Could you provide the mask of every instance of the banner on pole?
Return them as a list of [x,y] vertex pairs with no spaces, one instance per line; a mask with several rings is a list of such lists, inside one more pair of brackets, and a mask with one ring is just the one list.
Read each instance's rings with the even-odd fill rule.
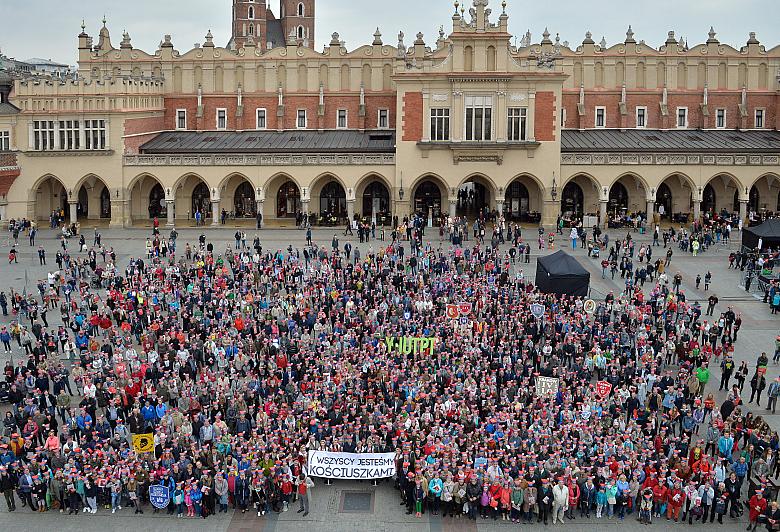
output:
[[152,433],[148,434],[133,434],[132,439],[133,447],[136,452],[141,453],[154,452],[154,437]]
[[607,381],[598,381],[596,385],[596,390],[597,394],[603,398],[606,398],[610,393],[612,389],[612,384]]
[[161,485],[153,485],[149,487],[149,496],[151,504],[156,508],[161,509],[167,508],[171,498],[170,490],[168,486]]
[[309,450],[307,467],[309,476],[330,479],[343,479],[347,480],[358,479],[376,479],[392,477],[396,473],[394,453],[346,453]]

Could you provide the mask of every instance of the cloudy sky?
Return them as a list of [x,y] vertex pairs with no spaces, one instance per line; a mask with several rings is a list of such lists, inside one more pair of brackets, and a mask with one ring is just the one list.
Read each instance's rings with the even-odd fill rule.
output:
[[[217,45],[225,45],[230,37],[231,0],[0,0],[0,18],[3,22],[0,38],[0,48],[5,55],[22,59],[40,57],[73,64],[76,60],[76,39],[83,18],[89,34],[96,36],[105,12],[114,45],[118,46],[123,31],[128,30],[135,47],[151,52],[156,50],[164,34],[171,34],[176,49],[187,51],[197,42],[203,42],[206,31],[212,29]],[[632,24],[637,39],[656,47],[663,44],[670,29],[685,37],[691,45],[705,41],[709,27],[713,25],[721,42],[743,46],[750,31],[755,31],[759,40],[769,48],[780,43],[780,33],[778,0],[610,0],[591,2],[580,0],[550,0],[542,2],[507,0],[511,32],[520,36],[529,28],[536,43],[545,27],[573,45],[581,42],[588,29],[598,43],[603,35],[610,44],[624,41],[627,25]],[[378,24],[387,44],[396,44],[399,30],[405,31],[407,45],[420,30],[429,44],[434,42],[441,24],[447,31],[454,4],[447,0],[395,0],[384,2],[373,0],[317,0],[317,49],[321,49],[334,31],[339,32],[349,49],[370,42]],[[494,20],[501,9],[499,0],[490,0]],[[277,14],[279,0],[268,0]]]

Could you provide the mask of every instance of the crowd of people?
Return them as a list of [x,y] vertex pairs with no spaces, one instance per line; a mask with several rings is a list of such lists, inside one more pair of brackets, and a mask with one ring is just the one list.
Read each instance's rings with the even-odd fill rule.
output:
[[[667,283],[636,284],[588,309],[583,299],[539,293],[514,262],[522,237],[514,227],[464,242],[455,224],[443,227],[450,240],[431,239],[423,219],[411,219],[386,242],[370,240],[360,256],[341,250],[339,244],[268,250],[256,238],[220,248],[204,236],[183,246],[154,230],[150,249],[120,265],[113,253],[65,254],[59,273],[50,275],[34,298],[12,297],[13,323],[0,331],[4,347],[17,355],[4,371],[12,405],[4,419],[0,458],[0,488],[11,512],[18,499],[31,510],[76,513],[149,509],[150,486],[168,486],[172,499],[160,512],[198,518],[229,511],[284,512],[297,500],[305,517],[313,481],[306,475],[308,450],[356,453],[390,452],[396,455],[395,484],[408,513],[546,523],[580,518],[623,519],[632,514],[646,524],[661,519],[713,522],[739,518],[747,506],[750,524],[778,531],[780,518],[771,483],[780,471],[780,439],[762,417],[747,411],[742,395],[745,379],[732,383],[738,317],[729,307],[710,318]],[[387,351],[386,337],[436,337],[434,354]],[[728,399],[716,405],[709,369],[720,364]],[[767,354],[743,373],[767,380]],[[140,452],[132,436],[153,433],[153,451]],[[60,314],[63,326],[48,326],[43,309]],[[453,319],[447,305],[460,305],[462,315]],[[542,317],[532,314],[531,305],[545,307]]]

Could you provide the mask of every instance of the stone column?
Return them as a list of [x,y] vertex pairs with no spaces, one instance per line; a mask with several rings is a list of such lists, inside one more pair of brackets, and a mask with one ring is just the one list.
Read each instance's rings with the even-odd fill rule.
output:
[[740,199],[739,202],[740,203],[739,212],[740,220],[742,220],[746,228],[747,226],[747,212],[748,200],[746,199]]
[[449,216],[454,219],[456,216],[457,203],[457,199],[450,199],[449,202]]
[[654,218],[655,202],[654,200],[647,200],[646,214],[646,218],[648,223],[652,223],[654,222]]
[[128,212],[129,206],[129,202],[123,199],[112,198],[111,205],[111,218],[109,224],[109,228],[123,228],[131,225],[131,221]]
[[607,210],[608,200],[601,199],[599,203],[600,211],[600,226],[604,228],[608,228],[608,221]]
[[497,199],[496,202],[496,210],[499,216],[499,217],[503,215],[504,211],[504,199]]
[[348,222],[351,226],[353,219],[354,221],[355,207],[355,200],[348,200],[347,203],[347,212]]
[[212,226],[218,226],[220,222],[220,199],[211,199],[212,211]]
[[308,199],[306,200],[302,200],[301,205],[302,203],[302,213],[306,215],[310,214],[309,213],[309,205],[310,201]]
[[549,232],[554,232],[557,219],[560,213],[561,205],[560,200],[548,198],[544,200],[542,207],[541,225]]
[[70,223],[73,223],[72,224],[77,222],[77,202],[75,201],[69,201],[69,215]]
[[167,221],[167,226],[171,226],[171,227],[175,225],[175,200],[171,199],[166,199]]
[[[693,217],[694,217],[693,221],[698,221],[701,217],[701,202],[698,200],[694,200],[693,203]],[[670,218],[672,215],[672,213],[670,213]]]
[[264,199],[260,199],[256,200],[256,205],[257,213],[261,214],[262,216],[261,220],[260,221],[260,229],[262,229],[264,225],[265,221],[264,206]]

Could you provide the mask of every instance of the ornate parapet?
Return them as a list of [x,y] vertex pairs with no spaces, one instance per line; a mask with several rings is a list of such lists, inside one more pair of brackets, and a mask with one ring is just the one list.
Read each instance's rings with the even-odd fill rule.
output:
[[780,155],[744,154],[721,154],[713,153],[699,154],[695,153],[683,154],[655,153],[561,153],[561,165],[705,165],[728,166],[777,166],[780,162]]
[[364,166],[395,165],[395,154],[272,154],[268,155],[240,154],[233,155],[225,154],[209,154],[207,155],[130,155],[124,156],[124,166],[326,166],[330,165],[343,166]]

